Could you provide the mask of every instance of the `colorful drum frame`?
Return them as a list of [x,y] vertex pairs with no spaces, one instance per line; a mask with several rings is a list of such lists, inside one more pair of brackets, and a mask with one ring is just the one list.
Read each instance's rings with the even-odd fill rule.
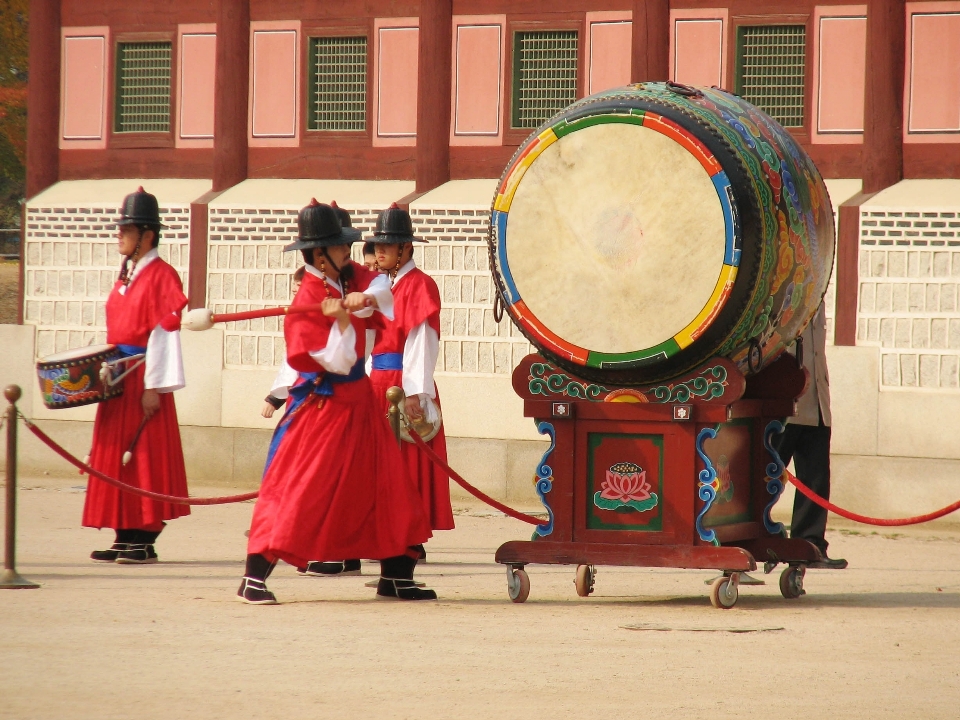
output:
[[[833,262],[834,230],[832,211],[824,182],[810,159],[785,129],[752,105],[723,91],[650,82],[603,92],[580,101],[546,123],[520,147],[501,178],[492,204],[490,240],[491,267],[506,312],[527,338],[546,356],[577,375],[593,380],[628,385],[675,377],[713,356],[729,356],[747,375],[779,355],[802,331],[823,299]],[[660,344],[617,354],[577,346],[556,334],[532,313],[517,288],[510,265],[509,221],[512,202],[525,174],[547,148],[569,134],[603,123],[627,123],[653,130],[678,143],[697,159],[714,184],[724,215],[725,249],[722,270],[708,302],[687,326]],[[692,348],[726,310],[721,338],[713,327],[710,347]],[[745,241],[750,244],[749,263],[746,274],[741,266]],[[739,277],[736,307],[728,307]]]
[[50,409],[57,409],[77,407],[100,402],[123,394],[123,383],[105,383],[101,377],[101,369],[104,363],[110,363],[119,360],[122,354],[114,345],[94,347],[92,352],[66,357],[57,355],[42,359],[37,362],[37,371],[42,400],[45,406]]

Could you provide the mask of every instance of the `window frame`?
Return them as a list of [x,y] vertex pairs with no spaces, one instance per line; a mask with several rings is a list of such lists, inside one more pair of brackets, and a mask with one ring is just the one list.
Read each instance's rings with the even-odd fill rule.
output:
[[[177,69],[179,60],[176,30],[146,33],[142,32],[124,31],[120,29],[111,39],[109,57],[111,72],[110,93],[107,111],[107,142],[109,148],[128,149],[175,148],[175,141],[178,84]],[[170,91],[168,132],[117,132],[115,128],[119,99],[119,46],[123,44],[152,42],[170,43]]]
[[586,74],[585,69],[585,60],[586,44],[584,40],[586,31],[586,13],[559,13],[544,20],[542,16],[524,15],[508,15],[505,30],[505,59],[502,78],[504,99],[501,115],[504,146],[518,146],[536,129],[532,128],[517,128],[512,125],[514,100],[513,94],[514,60],[514,50],[517,32],[574,31],[578,32],[577,55],[577,72],[575,102],[585,97]]
[[814,125],[813,67],[814,63],[813,44],[814,22],[813,13],[786,13],[776,14],[772,13],[763,15],[731,15],[726,42],[732,53],[731,62],[727,62],[727,76],[725,80],[725,86],[735,93],[737,76],[741,62],[739,54],[739,31],[741,27],[748,27],[778,25],[804,25],[805,40],[803,78],[804,82],[803,101],[803,114],[802,125],[784,128],[800,141],[808,145],[811,140],[811,129]]
[[[301,146],[314,146],[327,144],[331,141],[367,145],[372,145],[373,121],[371,117],[374,63],[373,40],[374,35],[373,18],[358,23],[356,19],[350,19],[338,24],[334,23],[303,25],[301,29],[302,36],[300,65],[301,69],[301,96],[303,100],[299,108],[301,128],[300,142]],[[362,37],[366,38],[367,47],[366,70],[366,113],[364,130],[318,130],[309,128],[309,119],[312,101],[311,88],[313,81],[311,69],[311,40],[320,37]]]

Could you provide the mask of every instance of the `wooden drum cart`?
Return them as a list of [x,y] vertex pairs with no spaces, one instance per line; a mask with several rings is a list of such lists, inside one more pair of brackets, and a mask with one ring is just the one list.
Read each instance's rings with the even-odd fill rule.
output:
[[792,356],[784,355],[760,372],[747,378],[729,360],[718,358],[669,383],[635,387],[606,387],[573,377],[538,355],[529,355],[513,373],[513,388],[524,401],[524,412],[552,442],[537,469],[536,490],[549,514],[549,521],[537,528],[531,541],[512,541],[499,546],[495,560],[507,566],[509,596],[515,602],[525,602],[531,587],[525,564],[576,564],[576,593],[585,597],[593,591],[596,565],[717,569],[723,573],[711,586],[711,602],[717,608],[730,608],[737,602],[741,573],[756,570],[759,562],[769,574],[780,562],[787,565],[780,577],[780,590],[787,599],[801,596],[806,565],[822,559],[817,547],[806,541],[786,538],[782,524],[771,521],[770,512],[782,493],[784,465],[771,444],[807,384],[807,375]]

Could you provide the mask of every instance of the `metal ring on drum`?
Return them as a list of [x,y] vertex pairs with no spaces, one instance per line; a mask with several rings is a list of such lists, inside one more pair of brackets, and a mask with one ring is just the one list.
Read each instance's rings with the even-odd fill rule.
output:
[[[512,320],[547,358],[584,379],[627,385],[657,381],[677,375],[714,356],[728,356],[748,373],[778,355],[809,322],[825,290],[833,260],[833,218],[824,183],[809,158],[786,131],[752,105],[722,91],[698,88],[681,93],[666,84],[649,83],[603,92],[580,101],[546,123],[520,147],[500,181],[492,207],[490,248],[498,291]],[[748,368],[749,340],[757,339],[762,360]]]

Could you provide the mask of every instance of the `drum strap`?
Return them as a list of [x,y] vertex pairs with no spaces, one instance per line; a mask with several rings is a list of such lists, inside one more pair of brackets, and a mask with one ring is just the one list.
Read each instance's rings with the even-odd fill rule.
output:
[[392,353],[372,354],[372,370],[390,370],[401,371],[403,368],[403,353]]

